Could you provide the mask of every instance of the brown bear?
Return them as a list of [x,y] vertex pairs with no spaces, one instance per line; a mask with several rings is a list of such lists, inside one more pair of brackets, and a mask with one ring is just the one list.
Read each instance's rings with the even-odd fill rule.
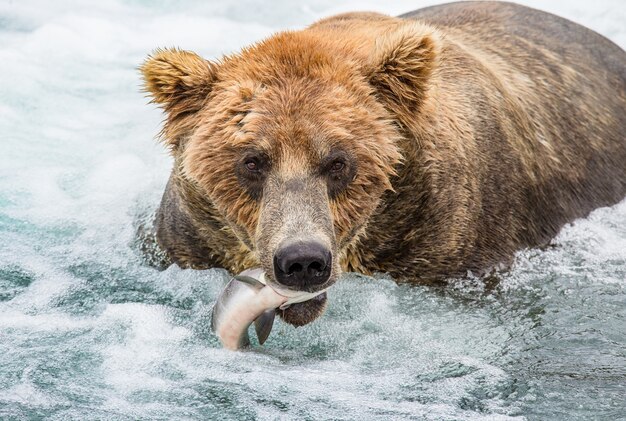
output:
[[[334,283],[342,271],[387,272],[400,281],[429,282],[485,270],[510,261],[516,250],[547,244],[565,223],[588,214],[593,208],[614,204],[626,196],[626,53],[604,37],[557,16],[510,3],[468,2],[429,7],[397,18],[374,13],[350,13],[324,19],[303,30],[283,32],[218,61],[210,62],[191,52],[174,49],[157,50],[141,67],[147,91],[166,113],[162,137],[174,157],[174,166],[156,217],[155,240],[169,261],[188,268],[224,267],[233,272],[256,266],[263,267],[269,283],[296,290],[321,291]],[[322,313],[327,295],[323,294],[316,299],[289,307],[281,316],[294,325],[306,324]]]

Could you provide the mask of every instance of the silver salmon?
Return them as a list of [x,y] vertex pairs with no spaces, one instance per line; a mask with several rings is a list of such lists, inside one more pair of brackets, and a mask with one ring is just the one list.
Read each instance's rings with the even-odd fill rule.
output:
[[253,269],[245,271],[231,279],[218,298],[212,311],[211,329],[218,337],[225,348],[235,350],[249,346],[250,342],[248,329],[253,322],[260,345],[264,343],[271,332],[277,308],[285,309],[292,304],[306,301],[326,291],[324,290],[313,293],[284,290],[277,290],[265,284],[262,269]]

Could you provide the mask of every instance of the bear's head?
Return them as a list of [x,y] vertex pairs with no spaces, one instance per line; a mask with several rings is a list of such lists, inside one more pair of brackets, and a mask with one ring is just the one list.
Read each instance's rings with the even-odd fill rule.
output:
[[[213,205],[223,224],[229,228],[262,266],[268,281],[289,289],[313,292],[327,288],[335,282],[343,267],[355,268],[344,263],[348,248],[357,242],[380,203],[384,192],[392,189],[391,181],[402,158],[399,141],[409,116],[415,113],[423,99],[435,56],[434,41],[410,25],[397,26],[368,46],[359,41],[343,42],[323,28],[281,33],[218,62],[210,62],[193,53],[175,49],[157,50],[142,66],[146,89],[167,114],[162,138],[171,149],[180,178]],[[291,323],[304,324],[315,318],[322,311],[314,311]]]

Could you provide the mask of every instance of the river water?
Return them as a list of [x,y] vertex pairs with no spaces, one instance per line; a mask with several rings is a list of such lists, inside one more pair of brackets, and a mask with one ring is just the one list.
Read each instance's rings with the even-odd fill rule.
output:
[[[369,0],[337,4],[330,0],[302,2],[276,1],[271,7],[247,0],[214,2],[158,1],[86,2],[67,1],[0,2],[0,381],[0,419],[100,419],[311,419],[553,420],[626,419],[626,201],[567,226],[547,249],[520,252],[512,269],[494,286],[469,276],[444,288],[399,286],[383,275],[373,278],[348,273],[329,293],[329,308],[321,320],[297,329],[278,321],[266,345],[247,352],[226,352],[209,331],[209,311],[229,275],[224,270],[184,271],[172,266],[162,273],[142,265],[133,245],[135,214],[157,207],[172,161],[154,139],[162,116],[142,95],[136,65],[156,46],[179,46],[215,58],[280,29],[297,28],[335,12],[366,9],[398,14],[429,3],[402,0],[386,5]],[[530,2],[594,28],[623,47],[626,43],[626,8],[621,1]]]

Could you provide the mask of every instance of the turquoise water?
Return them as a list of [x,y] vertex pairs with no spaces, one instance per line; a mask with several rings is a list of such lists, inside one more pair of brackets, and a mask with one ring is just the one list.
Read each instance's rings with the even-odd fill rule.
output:
[[[495,286],[469,276],[444,288],[399,286],[383,275],[373,278],[348,273],[329,293],[329,310],[316,323],[297,329],[278,321],[266,345],[249,352],[225,352],[208,330],[211,305],[229,277],[223,270],[185,271],[172,267],[161,273],[143,265],[133,246],[135,215],[156,208],[171,164],[167,154],[154,141],[161,117],[140,93],[136,67],[152,47],[178,45],[214,58],[280,29],[298,27],[319,17],[344,10],[374,9],[397,14],[427,3],[402,1],[384,6],[371,1],[350,1],[340,6],[322,0],[303,3],[276,2],[271,10],[251,1],[210,3],[163,1],[149,4],[136,1],[87,4],[76,2],[0,2],[0,380],[0,419],[35,419],[166,419],[375,419],[491,420],[496,419],[626,419],[626,202],[599,211],[566,227],[548,249],[520,252],[512,271],[501,274],[501,282]],[[626,46],[626,9],[617,1],[550,3],[551,10],[587,25]]]

